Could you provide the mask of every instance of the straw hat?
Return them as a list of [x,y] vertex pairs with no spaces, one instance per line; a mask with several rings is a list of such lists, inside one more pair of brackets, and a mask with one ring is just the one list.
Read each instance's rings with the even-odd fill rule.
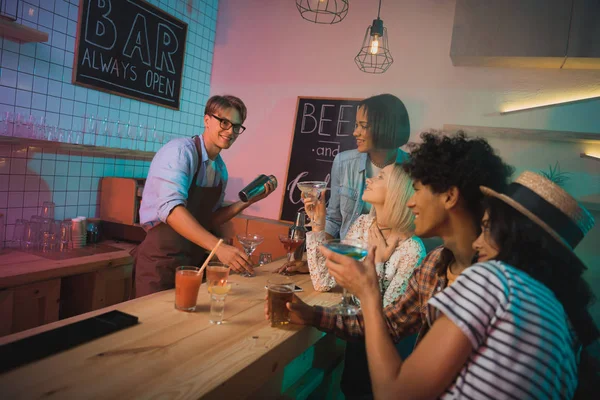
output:
[[495,197],[503,201],[536,223],[558,241],[572,251],[594,225],[594,217],[570,195],[556,184],[541,175],[529,171],[525,171],[509,186],[505,194],[499,193],[487,187],[481,186],[481,190],[485,195]]

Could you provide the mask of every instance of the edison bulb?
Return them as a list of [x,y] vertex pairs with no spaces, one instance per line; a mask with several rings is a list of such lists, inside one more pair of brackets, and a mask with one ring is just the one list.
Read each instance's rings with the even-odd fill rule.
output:
[[371,42],[370,49],[370,53],[373,54],[377,54],[379,49],[379,41],[377,36],[373,36]]

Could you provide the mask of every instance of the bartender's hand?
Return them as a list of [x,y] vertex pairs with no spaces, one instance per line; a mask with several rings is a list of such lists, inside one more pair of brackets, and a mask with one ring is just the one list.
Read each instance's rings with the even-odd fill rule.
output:
[[[290,311],[290,323],[300,325],[311,325],[313,320],[313,307],[309,305],[302,301],[299,297],[294,294],[292,302],[287,302],[287,307]],[[270,314],[268,296],[268,292],[265,296],[265,303],[264,307],[265,315],[265,319],[270,320]]]
[[227,265],[236,272],[241,273],[247,271],[253,275],[254,271],[248,258],[244,252],[233,246],[222,243],[217,250],[216,254],[219,260],[223,263]]
[[272,193],[275,189],[274,185],[273,183],[269,181],[264,185],[265,189],[265,192],[257,196],[251,200],[250,199],[249,204],[252,204],[257,202],[265,198]]

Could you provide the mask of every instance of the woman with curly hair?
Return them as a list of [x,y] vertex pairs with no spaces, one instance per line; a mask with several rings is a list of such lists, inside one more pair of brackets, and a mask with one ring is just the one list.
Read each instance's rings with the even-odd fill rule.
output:
[[337,281],[360,298],[364,317],[369,367],[376,398],[392,398],[541,399],[572,399],[579,385],[581,394],[583,387],[578,380],[578,367],[581,349],[598,339],[599,332],[587,310],[592,298],[591,290],[582,277],[585,267],[572,250],[595,224],[592,216],[571,196],[552,182],[535,173],[525,172],[502,193],[483,185],[480,190],[488,197],[484,203],[486,211],[481,223],[482,233],[473,244],[479,263],[464,270],[453,284],[430,299],[428,304],[437,316],[430,330],[412,354],[404,361],[395,353],[381,309],[373,262],[377,249],[372,250],[364,264],[326,250],[327,265]]

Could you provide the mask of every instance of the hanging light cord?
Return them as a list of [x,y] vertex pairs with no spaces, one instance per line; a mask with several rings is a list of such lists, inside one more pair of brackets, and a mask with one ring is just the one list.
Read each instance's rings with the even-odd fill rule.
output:
[[381,0],[379,0],[378,16],[378,19],[380,19],[380,14],[381,4]]

